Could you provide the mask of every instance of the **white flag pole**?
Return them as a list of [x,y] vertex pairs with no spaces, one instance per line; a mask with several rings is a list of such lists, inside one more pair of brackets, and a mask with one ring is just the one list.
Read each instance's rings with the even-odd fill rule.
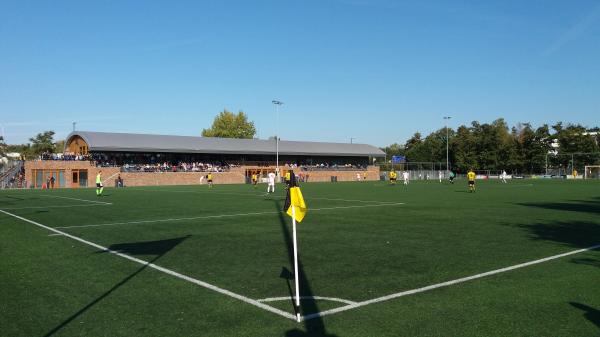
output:
[[297,237],[296,233],[296,229],[295,208],[293,204],[291,205],[292,209],[293,234],[294,254],[294,273],[295,279],[296,297],[297,317],[297,321],[300,322],[300,301],[299,284],[298,261]]

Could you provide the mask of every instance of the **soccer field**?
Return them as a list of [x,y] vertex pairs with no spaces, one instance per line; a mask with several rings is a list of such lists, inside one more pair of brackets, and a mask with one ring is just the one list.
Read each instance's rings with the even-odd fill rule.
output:
[[96,197],[94,189],[26,190],[0,190],[0,336],[449,336],[599,336],[600,325],[600,182],[593,181],[514,180],[505,185],[495,181],[477,181],[477,193],[467,193],[466,181],[460,179],[453,185],[431,181],[392,186],[383,182],[313,183],[301,185],[309,211],[298,227],[302,323],[295,322],[291,219],[281,212],[285,195],[281,184],[274,195],[265,196],[266,185],[255,189],[248,185],[182,186],[105,189],[103,197]]

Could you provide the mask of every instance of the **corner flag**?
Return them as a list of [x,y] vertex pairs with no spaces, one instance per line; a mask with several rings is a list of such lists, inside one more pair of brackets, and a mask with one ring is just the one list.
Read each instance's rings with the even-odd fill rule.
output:
[[299,188],[293,171],[287,171],[290,175],[289,184],[283,209],[292,219],[293,231],[294,261],[294,272],[296,296],[295,295],[296,315],[297,321],[301,322],[300,309],[300,295],[299,282],[298,259],[298,251],[296,227],[296,222],[301,222],[305,215],[307,210],[300,188]]
[[283,209],[288,215],[296,220],[296,221],[301,222],[306,214],[307,208],[301,191],[298,185],[293,171],[289,171],[290,175],[290,180],[289,187],[286,194],[286,197]]

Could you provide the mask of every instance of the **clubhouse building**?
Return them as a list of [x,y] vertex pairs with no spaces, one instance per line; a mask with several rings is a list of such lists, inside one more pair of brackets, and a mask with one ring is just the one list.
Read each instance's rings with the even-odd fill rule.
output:
[[52,180],[55,187],[95,187],[95,177],[100,169],[105,186],[111,186],[120,178],[125,186],[167,185],[186,185],[203,183],[205,177],[210,171],[216,184],[247,183],[253,174],[257,174],[260,182],[265,180],[268,173],[279,171],[281,176],[291,169],[302,181],[311,182],[336,181],[352,181],[358,179],[379,180],[379,167],[372,165],[375,158],[384,157],[384,152],[374,146],[363,144],[263,140],[120,133],[77,131],[67,135],[64,154],[44,154],[39,160],[26,161],[25,174],[29,187],[43,188]]

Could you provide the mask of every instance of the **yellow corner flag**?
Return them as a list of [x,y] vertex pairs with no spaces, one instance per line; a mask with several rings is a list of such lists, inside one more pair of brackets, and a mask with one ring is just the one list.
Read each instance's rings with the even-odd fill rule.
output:
[[[289,187],[287,191],[283,210],[291,217],[295,218],[296,221],[301,222],[306,214],[307,208],[301,191],[298,185],[293,171],[289,171],[290,177]],[[294,208],[292,211],[292,206]]]

